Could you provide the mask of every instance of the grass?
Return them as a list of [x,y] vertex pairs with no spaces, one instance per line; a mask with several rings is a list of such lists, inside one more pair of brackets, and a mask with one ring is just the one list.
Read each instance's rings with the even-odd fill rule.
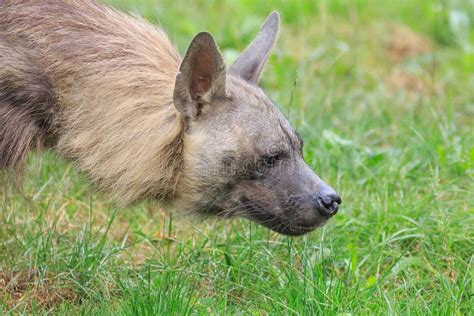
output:
[[31,157],[29,176],[21,192],[5,186],[0,195],[3,201],[0,213],[0,313],[145,315],[220,314],[348,315],[355,314],[472,315],[474,311],[474,190],[474,8],[471,1],[423,1],[328,0],[274,1],[192,1],[112,0],[113,5],[136,13],[164,26],[183,52],[193,35],[203,29],[214,34],[226,58],[230,63],[253,37],[267,14],[274,9],[279,10],[283,21],[279,39],[261,83],[304,137],[306,159],[322,178],[337,188],[343,198],[342,211],[325,227],[300,239],[280,236],[245,220],[192,222],[147,203],[128,209],[117,209],[107,198],[93,192],[83,177],[69,164],[48,153]]

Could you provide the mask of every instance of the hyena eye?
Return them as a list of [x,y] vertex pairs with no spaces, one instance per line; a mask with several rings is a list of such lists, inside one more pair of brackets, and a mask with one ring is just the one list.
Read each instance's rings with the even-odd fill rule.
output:
[[253,177],[259,177],[263,175],[271,168],[275,166],[277,162],[281,159],[281,155],[277,154],[276,155],[272,155],[260,157],[257,162],[256,167],[256,168],[252,174]]
[[261,159],[262,162],[265,166],[270,167],[274,166],[281,158],[280,154],[275,154],[277,155],[266,156]]

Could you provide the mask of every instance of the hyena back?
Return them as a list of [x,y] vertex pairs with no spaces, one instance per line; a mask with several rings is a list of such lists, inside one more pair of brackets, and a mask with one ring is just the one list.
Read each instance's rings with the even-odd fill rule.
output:
[[50,148],[69,159],[101,189],[114,193],[124,204],[146,199],[155,199],[170,207],[202,214],[246,217],[281,233],[293,235],[303,234],[326,222],[337,210],[341,200],[334,191],[314,174],[302,158],[302,143],[298,135],[277,108],[257,85],[261,71],[273,45],[278,28],[278,16],[275,12],[268,18],[257,37],[231,67],[227,70],[213,38],[207,32],[199,33],[192,41],[183,60],[163,31],[140,20],[89,0],[49,0],[41,1],[8,0],[0,2],[0,169],[17,169],[22,165],[29,151],[35,148]]

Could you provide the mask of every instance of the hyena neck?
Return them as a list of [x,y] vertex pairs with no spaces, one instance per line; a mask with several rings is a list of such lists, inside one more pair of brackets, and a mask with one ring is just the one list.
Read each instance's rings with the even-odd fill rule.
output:
[[[0,5],[0,29],[29,55],[27,59],[33,63],[42,67],[51,84],[55,102],[51,130],[55,131],[57,142],[55,148],[63,156],[72,160],[99,187],[114,194],[125,204],[145,198],[155,198],[166,200],[172,198],[182,155],[183,122],[172,101],[175,78],[181,58],[163,31],[144,22],[90,1],[33,1],[27,5],[15,1]],[[5,63],[0,56],[0,66]],[[28,75],[26,70],[19,77]]]

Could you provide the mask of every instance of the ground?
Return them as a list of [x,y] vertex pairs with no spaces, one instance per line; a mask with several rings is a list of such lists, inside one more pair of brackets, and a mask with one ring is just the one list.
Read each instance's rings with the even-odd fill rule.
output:
[[349,0],[255,1],[112,0],[111,5],[143,16],[151,22],[163,25],[182,53],[195,33],[206,29],[214,35],[229,63],[253,38],[266,16],[275,8],[282,16],[282,26],[278,42],[266,68],[262,84],[305,139],[305,158],[318,174],[340,192],[343,202],[340,212],[327,226],[301,238],[284,237],[244,220],[201,222],[162,210],[153,203],[121,210],[105,196],[95,193],[73,166],[49,153],[31,155],[27,179],[20,191],[5,185],[0,193],[0,313],[141,314],[145,315],[218,314],[282,314],[286,315],[415,314],[469,315],[474,311],[474,6],[471,1],[403,1]]

